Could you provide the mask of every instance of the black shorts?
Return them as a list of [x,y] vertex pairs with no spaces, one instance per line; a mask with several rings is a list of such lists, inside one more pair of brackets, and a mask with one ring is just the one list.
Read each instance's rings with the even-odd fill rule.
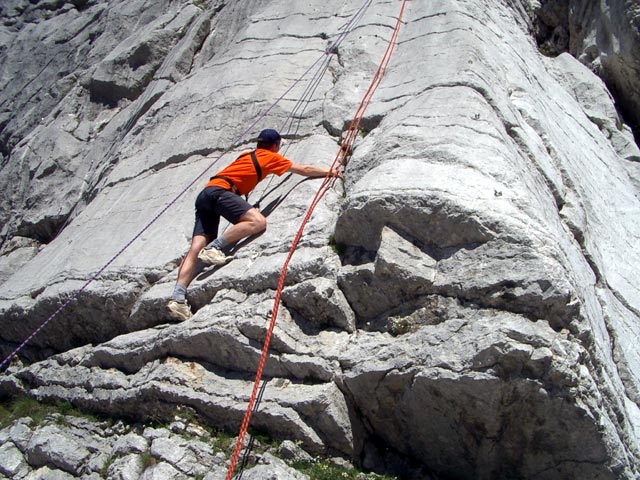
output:
[[201,235],[217,237],[219,222],[221,216],[235,225],[243,215],[253,207],[240,196],[232,192],[219,187],[206,187],[198,196],[195,203],[195,223],[193,232],[193,236]]

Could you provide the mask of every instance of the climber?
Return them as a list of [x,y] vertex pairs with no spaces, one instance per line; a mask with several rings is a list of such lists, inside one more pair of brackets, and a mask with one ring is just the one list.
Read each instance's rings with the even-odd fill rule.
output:
[[[260,134],[257,140],[256,150],[242,153],[235,161],[212,177],[204,189],[198,196],[195,203],[196,217],[190,248],[180,265],[177,280],[171,300],[167,304],[171,317],[181,320],[189,319],[193,314],[186,299],[187,288],[195,275],[199,260],[206,265],[223,265],[234,257],[223,253],[230,245],[244,238],[261,233],[266,229],[266,218],[254,207],[249,204],[241,195],[246,195],[265,177],[270,174],[281,175],[288,172],[308,177],[324,177],[328,175],[342,178],[341,172],[312,165],[294,163],[278,153],[280,148],[281,136],[275,129],[265,129]],[[233,225],[218,237],[218,227],[221,215]]]

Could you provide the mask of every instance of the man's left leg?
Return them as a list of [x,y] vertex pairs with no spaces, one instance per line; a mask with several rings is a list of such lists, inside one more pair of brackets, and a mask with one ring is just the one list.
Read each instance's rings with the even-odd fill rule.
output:
[[211,237],[204,235],[193,235],[190,248],[180,265],[178,275],[177,284],[182,285],[186,288],[191,283],[196,271],[198,263],[198,253],[208,244]]
[[195,203],[196,209],[195,221],[190,248],[179,267],[177,280],[171,300],[166,304],[172,317],[182,320],[187,320],[193,315],[186,299],[187,288],[195,276],[198,265],[198,253],[217,235],[219,220],[219,216],[212,210],[217,191],[205,188],[198,196]]
[[204,235],[193,235],[190,248],[180,265],[178,273],[178,277],[171,300],[168,302],[167,307],[171,313],[171,316],[180,320],[186,320],[192,317],[192,313],[189,305],[186,299],[187,288],[194,277],[196,269],[198,265],[198,253],[208,242],[211,237]]

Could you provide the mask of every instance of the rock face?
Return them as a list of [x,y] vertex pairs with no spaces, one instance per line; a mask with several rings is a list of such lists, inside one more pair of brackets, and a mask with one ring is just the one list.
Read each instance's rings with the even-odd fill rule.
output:
[[[0,474],[5,478],[71,479],[78,478],[97,480],[103,478],[115,478],[125,480],[152,479],[177,479],[200,478],[208,480],[223,480],[227,472],[225,444],[213,445],[208,432],[200,427],[178,418],[169,424],[167,428],[135,427],[128,426],[122,422],[92,421],[77,417],[54,414],[44,419],[42,423],[36,424],[29,419],[20,420],[0,432],[2,443],[0,447]],[[307,476],[291,468],[268,451],[248,460],[249,466],[243,473],[243,477],[264,480],[271,478],[285,478],[308,480]]]
[[[606,12],[585,6],[594,2],[479,1],[435,2],[408,1],[394,58],[369,108],[345,170],[345,183],[333,187],[318,206],[291,262],[266,365],[261,401],[251,426],[278,439],[295,441],[311,454],[346,458],[375,471],[450,478],[548,478],[634,479],[640,475],[640,289],[638,241],[640,237],[639,149],[618,111],[637,113],[638,67],[637,4],[616,0]],[[236,247],[232,263],[199,273],[188,294],[196,315],[186,323],[170,323],[164,308],[191,235],[193,201],[206,179],[249,147],[260,128],[276,127],[287,137],[284,154],[294,161],[328,166],[386,47],[402,2],[270,1],[233,2],[141,1],[12,2],[3,3],[1,32],[0,217],[3,239],[0,261],[0,345],[3,359],[44,323],[0,381],[3,397],[26,394],[45,401],[66,401],[83,410],[115,418],[172,419],[177,408],[189,407],[213,427],[236,433],[247,405],[283,261],[301,218],[321,181],[286,175],[263,181],[251,196],[268,218],[268,232]],[[45,443],[24,447],[13,441],[0,452],[16,469],[54,466],[72,476],[87,461],[82,448],[52,451]],[[144,471],[145,478],[190,478],[199,475],[175,460],[193,446],[169,447],[158,441],[154,455],[175,459]],[[140,476],[139,459],[115,455],[113,466]],[[254,477],[284,468],[275,461],[259,467]],[[56,434],[43,428],[32,433],[35,440]],[[59,307],[71,298],[69,305],[48,322]]]
[[536,11],[532,22],[536,37],[543,50],[551,54],[568,52],[604,79],[615,97],[619,100],[617,105],[635,129],[637,139],[640,134],[640,92],[638,88],[638,72],[640,68],[640,52],[637,46],[640,39],[640,4],[632,0],[621,0],[610,2],[593,2],[586,0],[559,1],[555,0],[544,0],[540,2],[529,2]]

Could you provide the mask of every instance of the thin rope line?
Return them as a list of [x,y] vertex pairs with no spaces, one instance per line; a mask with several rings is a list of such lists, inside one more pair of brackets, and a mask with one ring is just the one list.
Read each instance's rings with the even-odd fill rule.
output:
[[[283,132],[283,136],[292,137],[296,136],[301,125],[303,116],[313,97],[317,88],[322,81],[330,63],[331,57],[328,55],[324,61],[310,80],[300,99],[281,127],[280,131]],[[270,176],[264,187],[261,188],[262,193],[268,191],[275,177]],[[287,142],[281,154],[285,157],[291,144]],[[297,114],[297,124],[295,130],[291,131],[295,122],[294,118]],[[257,203],[255,206],[258,207]]]
[[[326,55],[322,64],[314,74],[302,95],[285,121],[280,131],[290,136],[289,130],[293,124],[293,120],[288,128],[287,125],[301,105],[305,105],[299,116],[298,126],[294,134],[296,135],[302,120],[302,116],[328,68],[331,60],[330,54],[336,53],[339,46],[342,42],[353,30],[368,8],[371,4],[373,0],[366,0],[358,10],[342,28],[342,32],[338,35],[336,39],[325,51]],[[268,191],[274,177],[271,177],[262,191]],[[282,154],[285,155],[290,145],[286,145]],[[305,101],[307,95],[309,99]]]

